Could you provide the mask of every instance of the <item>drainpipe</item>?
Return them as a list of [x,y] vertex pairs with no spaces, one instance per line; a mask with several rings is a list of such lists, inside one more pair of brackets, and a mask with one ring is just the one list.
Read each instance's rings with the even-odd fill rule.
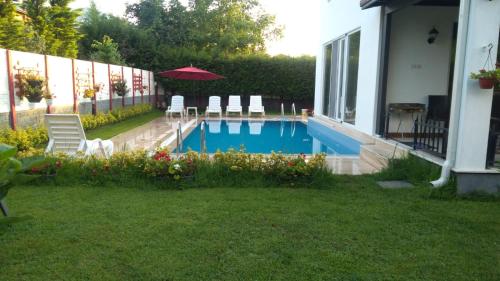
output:
[[460,5],[458,34],[455,61],[454,77],[452,93],[452,98],[450,116],[450,123],[447,153],[445,161],[442,167],[440,178],[430,183],[437,188],[446,185],[450,179],[451,169],[455,166],[457,146],[459,123],[464,89],[465,57],[467,47],[471,0],[463,0]]

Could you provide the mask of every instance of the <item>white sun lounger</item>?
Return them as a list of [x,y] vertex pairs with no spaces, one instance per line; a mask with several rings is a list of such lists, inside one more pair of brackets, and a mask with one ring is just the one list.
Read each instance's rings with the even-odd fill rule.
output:
[[167,117],[169,117],[171,118],[173,113],[179,113],[182,119],[185,115],[185,110],[184,101],[184,97],[179,95],[174,95],[176,96],[172,96],[171,100],[171,104],[167,109],[165,112]]
[[262,104],[262,97],[260,96],[250,96],[250,104],[248,110],[248,116],[251,117],[249,116],[253,113],[259,113],[263,115],[261,116],[265,116],[264,106]]
[[45,152],[48,153],[62,152],[70,155],[74,155],[81,151],[85,156],[97,154],[99,152],[108,159],[113,152],[113,142],[109,140],[103,140],[99,139],[91,140],[87,140],[78,114],[45,114],[45,122],[48,132],[49,138],[49,142]]
[[222,117],[221,98],[218,96],[210,96],[209,99],[209,104],[206,109],[205,114],[207,116],[209,116],[211,114],[218,114],[222,119]]
[[241,104],[241,100],[240,96],[234,95],[230,95],[228,101],[228,105],[226,108],[226,115],[227,117],[228,113],[239,113],[241,117],[243,112]]

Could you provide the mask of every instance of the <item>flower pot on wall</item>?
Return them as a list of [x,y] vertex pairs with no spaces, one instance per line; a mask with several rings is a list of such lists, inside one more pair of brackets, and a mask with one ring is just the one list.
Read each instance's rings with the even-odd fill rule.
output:
[[43,97],[44,96],[39,96],[35,95],[33,96],[28,96],[26,97],[29,102],[32,103],[40,103]]
[[481,89],[491,89],[493,88],[495,84],[495,80],[491,78],[479,78],[478,81],[479,81],[479,85]]

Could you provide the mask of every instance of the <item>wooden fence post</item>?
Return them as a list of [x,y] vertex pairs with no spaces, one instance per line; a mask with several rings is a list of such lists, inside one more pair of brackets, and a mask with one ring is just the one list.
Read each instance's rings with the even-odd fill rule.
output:
[[[46,89],[48,91],[50,91],[49,83],[48,64],[48,56],[44,54],[45,73]],[[51,114],[52,110],[52,107],[50,103],[52,102],[52,100],[49,102],[46,98],[47,107],[47,111],[45,111],[49,114]]]
[[8,79],[9,93],[9,117],[10,125],[13,130],[16,130],[16,116],[15,97],[15,93],[14,78],[12,72],[12,61],[11,52],[10,50],[6,50],[7,70]]
[[[93,115],[96,115],[97,111],[97,92],[94,92],[94,96],[91,98],[92,112]],[[95,70],[94,61],[92,61],[92,89],[95,90]]]
[[78,111],[78,99],[77,95],[78,95],[76,87],[75,74],[75,59],[72,59],[72,72],[73,90],[73,113],[75,113],[75,115]]
[[[124,82],[124,68],[125,67],[121,66],[121,70],[122,82]],[[125,107],[125,95],[123,95],[122,98],[122,108]]]
[[108,77],[109,95],[109,111],[112,111],[113,105],[113,88],[111,76],[111,68],[109,63],[108,65]]

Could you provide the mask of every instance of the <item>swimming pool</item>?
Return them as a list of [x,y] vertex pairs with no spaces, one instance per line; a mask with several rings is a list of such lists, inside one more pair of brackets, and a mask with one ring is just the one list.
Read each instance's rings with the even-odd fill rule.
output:
[[[281,152],[287,154],[297,154],[302,153],[306,154],[325,153],[329,155],[359,155],[360,143],[353,139],[329,128],[316,121],[309,121],[307,125],[299,121],[242,120],[205,120],[206,138],[207,153],[215,153],[217,150],[226,151],[231,148],[238,150],[242,145],[247,153],[262,153]],[[201,123],[184,139],[182,152],[186,152],[190,149],[196,151],[200,151],[200,141]]]

